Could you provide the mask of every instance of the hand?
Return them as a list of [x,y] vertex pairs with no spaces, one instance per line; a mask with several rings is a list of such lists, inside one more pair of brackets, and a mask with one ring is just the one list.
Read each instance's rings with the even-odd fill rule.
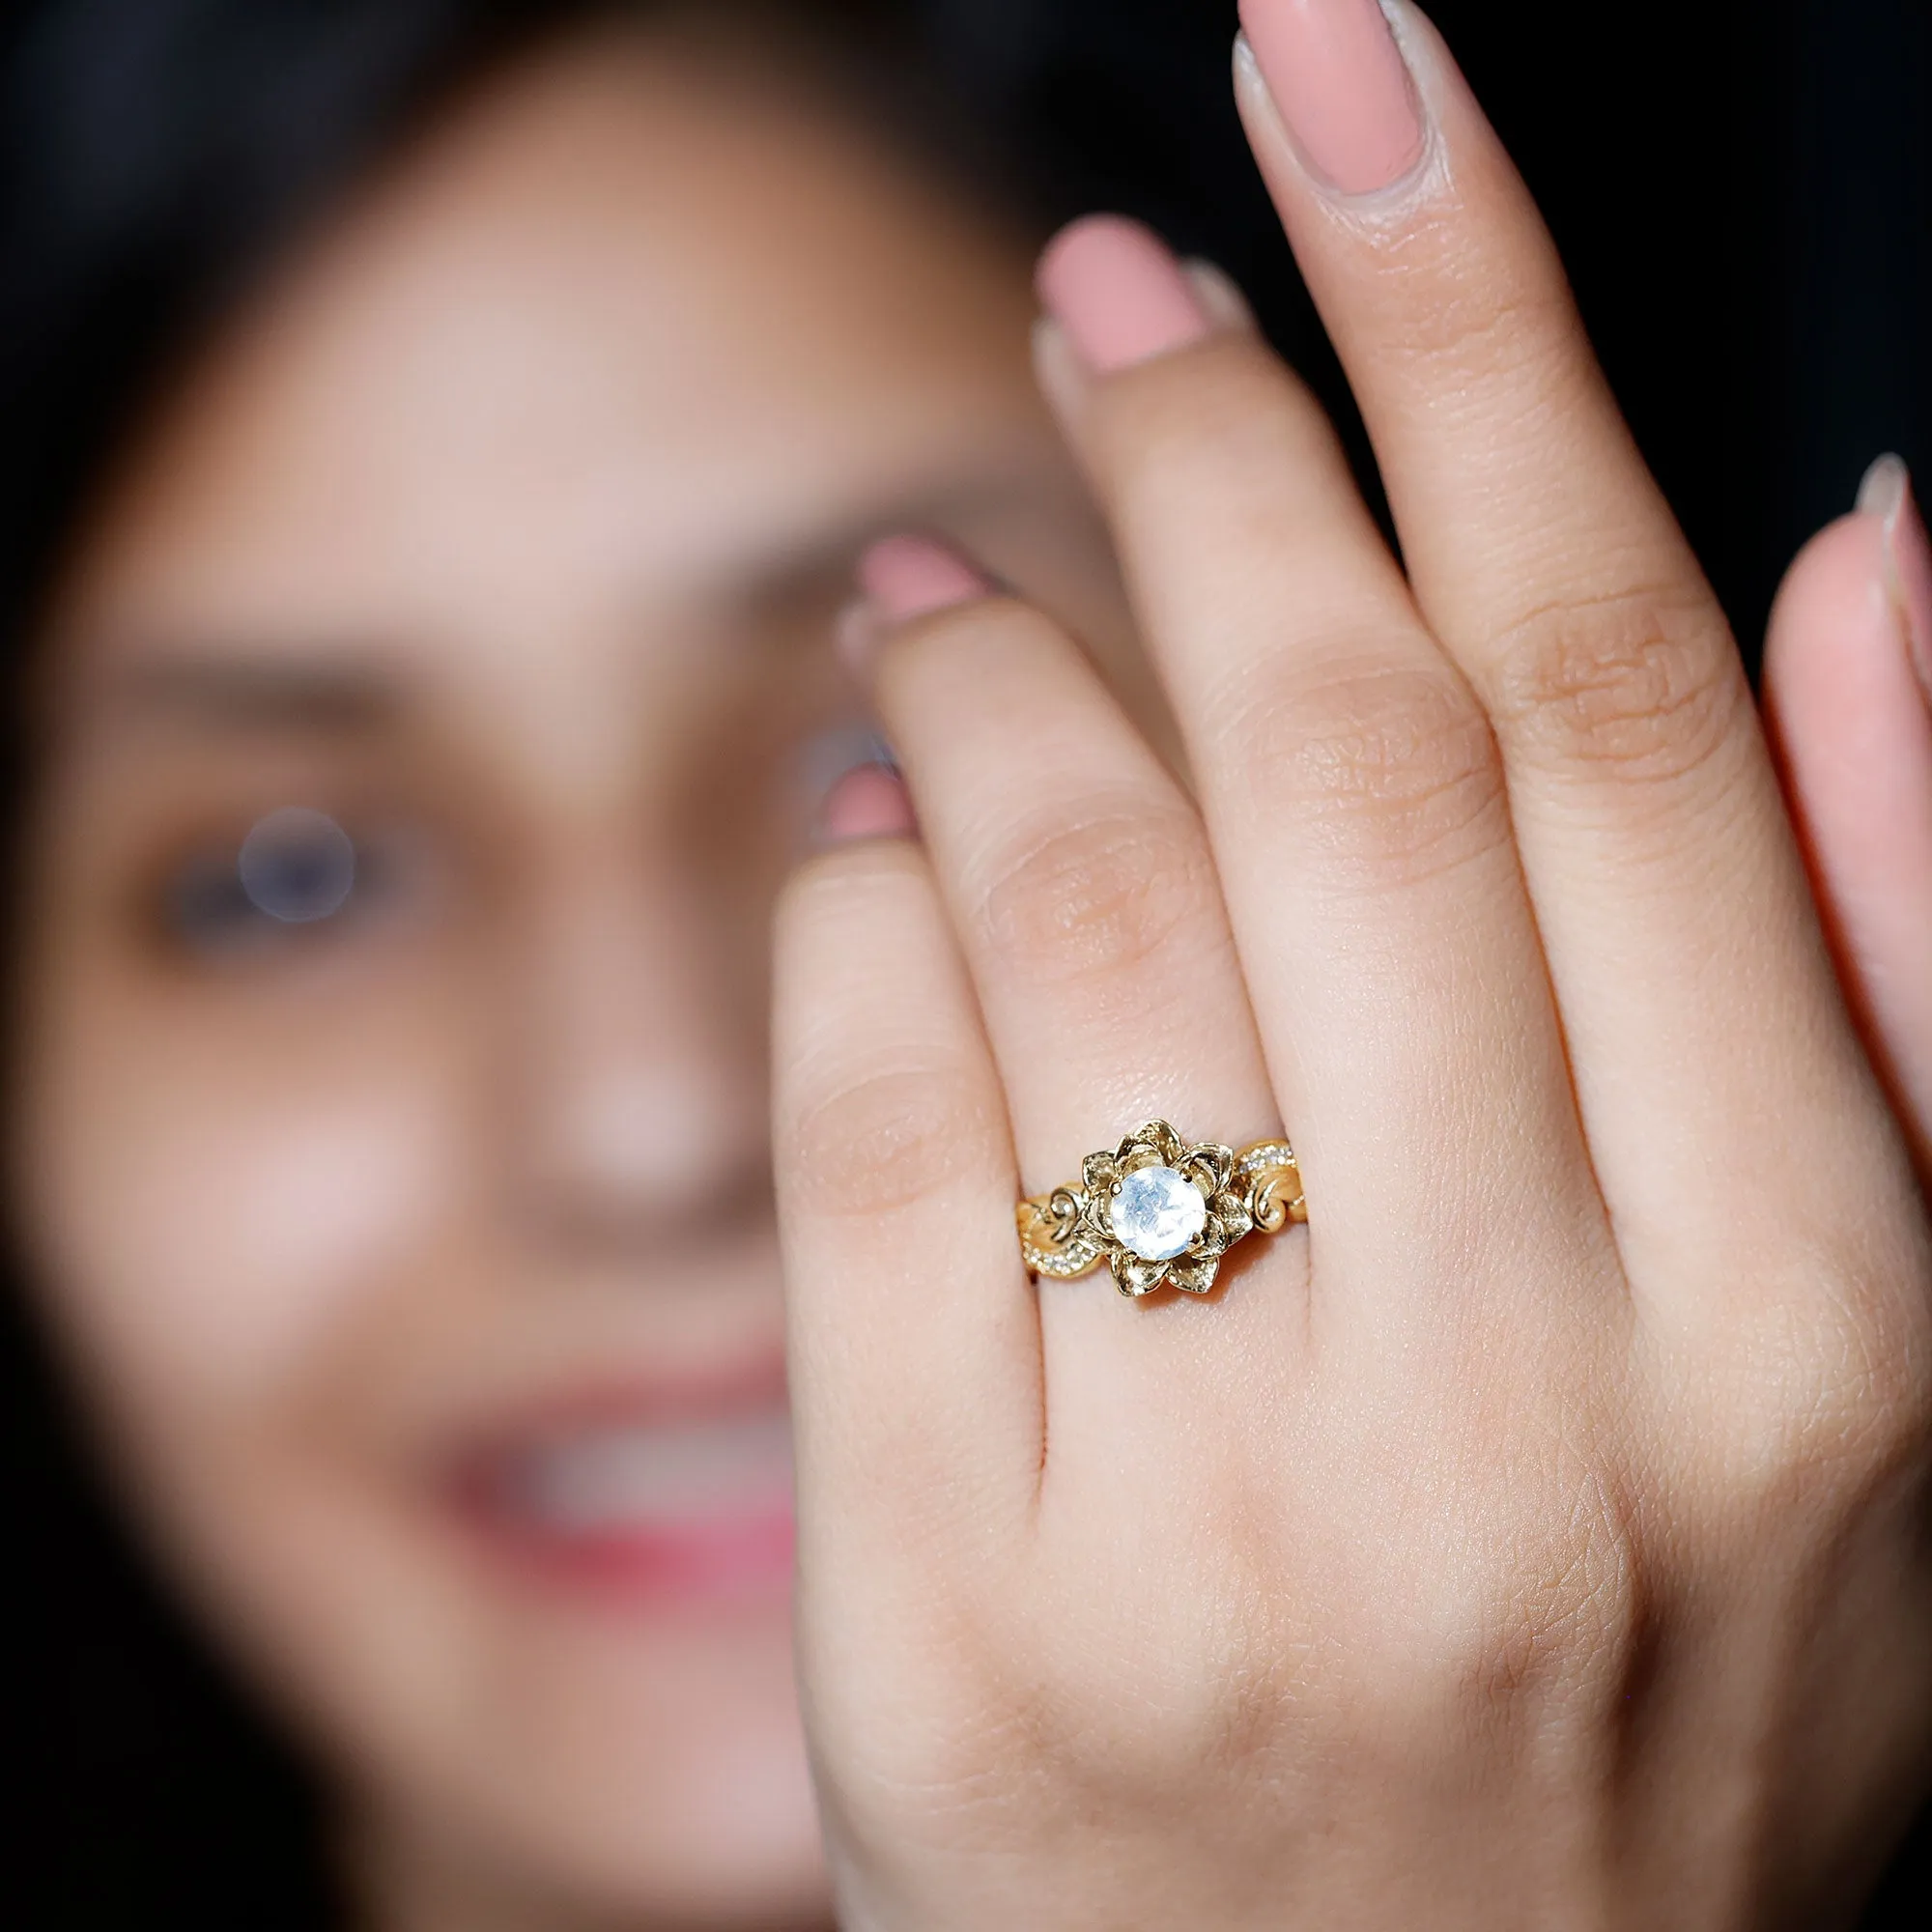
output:
[[[1119,223],[1076,228],[1044,265],[1046,383],[1106,509],[1195,780],[1177,783],[1062,631],[929,545],[888,545],[868,566],[876,702],[905,766],[923,839],[852,842],[805,869],[780,918],[776,1119],[801,1480],[800,1646],[806,1709],[842,1906],[852,1927],[1814,1925],[1847,1914],[1914,1791],[1932,1723],[1923,1517],[1932,1385],[1932,1235],[1905,1144],[1845,1009],[1764,737],[1725,625],[1607,397],[1529,201],[1431,28],[1396,9],[1414,94],[1364,8],[1254,0],[1239,92],[1257,154],[1371,428],[1408,570],[1388,556],[1320,412],[1217,292]],[[1311,1225],[1236,1247],[1212,1295],[1123,1301],[1099,1278],[1027,1284],[1011,1211],[1149,1116],[1236,1145],[1288,1126],[1302,1159]]]

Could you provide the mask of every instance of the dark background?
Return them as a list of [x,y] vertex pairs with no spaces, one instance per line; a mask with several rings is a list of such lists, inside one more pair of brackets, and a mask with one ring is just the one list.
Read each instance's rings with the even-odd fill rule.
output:
[[[1778,576],[1806,534],[1849,508],[1863,467],[1886,448],[1932,465],[1932,150],[1922,118],[1932,95],[1932,0],[1635,0],[1589,11],[1494,0],[1437,0],[1434,12],[1538,195],[1569,261],[1587,320],[1638,436],[1727,605],[1747,652],[1754,651]],[[18,1622],[5,1656],[0,1746],[10,1776],[0,1919],[29,1928],[288,1928],[333,1923],[303,1781],[150,1589],[98,1511],[12,1298],[0,1359],[0,1484]],[[1215,256],[1249,288],[1275,335],[1344,413],[1348,407],[1238,138],[1227,83],[1233,7],[1218,0],[928,0],[920,10],[946,76],[1032,170],[1055,214],[1106,204],[1148,215],[1185,248]],[[1867,1925],[1922,1928],[1927,1833],[1922,1823]]]
[[[1806,536],[1850,507],[1865,465],[1888,449],[1932,464],[1932,0],[1627,0],[1602,9],[1523,4],[1523,0],[1438,0],[1430,10],[1534,189],[1569,264],[1586,319],[1640,440],[1729,609],[1743,643],[1755,649],[1778,577]],[[1090,201],[1129,200],[1182,243],[1219,258],[1258,298],[1274,333],[1343,412],[1347,405],[1240,142],[1229,101],[1226,48],[1235,9],[1212,0],[941,0],[930,11],[988,66],[1032,35],[1037,65],[1019,99],[1022,124],[1058,143],[1047,173],[1086,185]]]

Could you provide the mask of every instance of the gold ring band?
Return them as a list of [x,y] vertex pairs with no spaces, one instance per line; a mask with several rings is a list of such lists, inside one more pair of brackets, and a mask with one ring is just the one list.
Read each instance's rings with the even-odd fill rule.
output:
[[1296,1158],[1287,1140],[1264,1140],[1239,1151],[1218,1143],[1188,1144],[1163,1120],[1144,1123],[1110,1151],[1091,1153],[1082,1163],[1082,1181],[1020,1203],[1015,1213],[1024,1263],[1034,1276],[1071,1280],[1107,1261],[1121,1293],[1137,1298],[1164,1286],[1202,1295],[1209,1292],[1227,1251],[1251,1232],[1274,1233],[1308,1216]]

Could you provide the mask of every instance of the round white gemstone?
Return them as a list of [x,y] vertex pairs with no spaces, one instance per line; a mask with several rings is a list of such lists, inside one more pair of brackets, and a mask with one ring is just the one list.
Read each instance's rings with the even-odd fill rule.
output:
[[1182,1174],[1164,1166],[1148,1166],[1131,1173],[1119,1185],[1110,1202],[1109,1216],[1114,1233],[1130,1251],[1145,1261],[1157,1262],[1175,1259],[1186,1251],[1203,1232],[1207,1220],[1208,1205],[1200,1189]]

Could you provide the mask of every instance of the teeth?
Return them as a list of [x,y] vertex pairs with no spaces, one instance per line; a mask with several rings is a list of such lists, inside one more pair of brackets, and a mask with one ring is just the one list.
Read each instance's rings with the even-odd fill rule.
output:
[[689,1425],[607,1429],[549,1444],[515,1460],[505,1489],[512,1508],[551,1529],[585,1533],[627,1526],[682,1522],[743,1509],[780,1506],[789,1497],[791,1481],[790,1430],[784,1414],[765,1415]]

